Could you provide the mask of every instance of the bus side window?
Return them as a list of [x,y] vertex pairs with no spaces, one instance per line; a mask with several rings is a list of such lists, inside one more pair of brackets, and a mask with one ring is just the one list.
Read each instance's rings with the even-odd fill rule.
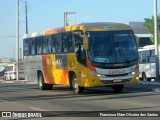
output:
[[43,39],[43,43],[42,41],[43,45],[43,53],[46,54],[51,53],[51,39],[50,41],[49,36],[44,36]]
[[62,52],[62,43],[61,34],[59,33],[60,34],[56,34],[56,52]]
[[47,45],[48,51],[48,53],[51,53],[51,35],[47,37],[48,39]]
[[75,47],[76,51],[77,59],[80,63],[86,66],[86,55],[85,51],[83,47],[82,38],[80,36],[76,35],[74,35],[75,41]]
[[67,32],[63,33],[62,32],[62,36],[63,48],[63,52],[68,52],[68,37]]
[[72,36],[72,33],[70,32],[65,32],[67,33],[63,33],[63,38],[62,36],[63,44],[63,51],[66,52],[74,52],[74,40]]
[[31,54],[34,55],[35,53],[35,38],[32,38],[30,42],[31,42]]
[[42,54],[42,37],[38,37],[36,38],[37,48],[37,54]]
[[74,52],[75,41],[74,40],[73,35],[70,31],[68,34],[68,51],[70,52]]
[[24,55],[28,55],[29,53],[29,40],[27,39],[25,39],[23,44],[24,48]]
[[56,40],[55,35],[51,35],[51,49],[52,53],[55,53],[56,43],[55,45]]
[[30,54],[34,55],[35,53],[35,45],[34,38],[30,38],[29,41],[29,54]]
[[45,37],[43,37],[43,43],[42,41],[43,46],[42,44],[43,48],[43,53],[46,54],[47,52],[47,38]]

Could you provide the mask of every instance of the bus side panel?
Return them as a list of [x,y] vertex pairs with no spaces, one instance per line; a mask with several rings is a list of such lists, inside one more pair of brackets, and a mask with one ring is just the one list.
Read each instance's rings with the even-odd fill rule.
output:
[[63,58],[66,56],[62,56],[53,54],[51,55],[43,55],[42,57],[43,73],[44,71],[45,82],[48,84],[56,84],[69,85],[68,78],[68,72],[65,68],[64,64],[66,64],[64,60],[63,62]]
[[28,80],[34,82],[38,82],[37,71],[38,70],[42,71],[42,66],[41,55],[37,56],[24,56],[24,67],[27,81]]
[[68,69],[69,71],[73,71],[75,74],[77,78],[79,86],[86,87],[102,86],[103,86],[103,84],[98,77],[94,76],[90,74],[90,70],[84,65],[83,65],[77,61],[76,55],[74,52],[73,54],[69,54],[68,57]]
[[54,60],[54,55],[52,56],[53,55],[48,56],[50,55],[46,56],[48,55],[43,55],[42,58],[42,66],[45,80],[45,83],[49,84],[53,84],[54,83],[54,79],[51,74],[52,67],[54,71],[54,66],[51,65],[53,65],[52,62],[53,58]]
[[60,77],[60,82],[59,80],[58,84],[69,85],[68,70],[67,71],[68,65],[67,66],[68,61],[67,58],[68,54],[56,54],[56,70],[59,70],[61,72]]

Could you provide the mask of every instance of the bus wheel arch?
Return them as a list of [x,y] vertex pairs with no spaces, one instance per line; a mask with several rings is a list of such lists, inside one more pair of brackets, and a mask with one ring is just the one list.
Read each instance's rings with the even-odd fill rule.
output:
[[38,84],[40,89],[43,90],[51,90],[53,86],[52,84],[46,84],[44,80],[44,76],[42,72],[43,71],[37,71]]
[[75,73],[73,72],[72,72],[68,75],[71,75],[69,77],[71,89],[75,92],[73,93],[77,94],[82,93],[84,89],[85,88],[78,85],[78,81]]

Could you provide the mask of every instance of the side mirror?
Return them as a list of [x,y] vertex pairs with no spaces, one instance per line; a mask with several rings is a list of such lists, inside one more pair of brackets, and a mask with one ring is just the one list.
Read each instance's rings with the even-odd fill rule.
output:
[[85,51],[86,50],[88,49],[88,37],[86,36],[83,37],[83,43]]

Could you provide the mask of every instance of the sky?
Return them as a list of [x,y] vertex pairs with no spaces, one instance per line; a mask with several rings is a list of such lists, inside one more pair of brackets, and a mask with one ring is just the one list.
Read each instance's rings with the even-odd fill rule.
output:
[[[64,25],[64,12],[76,12],[76,23],[93,22],[114,22],[123,23],[131,21],[142,22],[144,22],[144,18],[151,18],[154,13],[154,0],[27,0],[28,10],[28,27],[29,33],[40,31],[42,31],[46,29],[53,28],[63,27]],[[16,18],[16,0],[0,0],[0,42],[1,40],[0,47],[0,58],[15,58],[16,54]],[[25,6],[24,1],[26,0],[19,0],[19,22],[20,20],[19,27],[19,46],[22,50],[23,46],[23,36],[25,33]],[[160,0],[157,0],[157,11],[159,15],[160,13]]]

